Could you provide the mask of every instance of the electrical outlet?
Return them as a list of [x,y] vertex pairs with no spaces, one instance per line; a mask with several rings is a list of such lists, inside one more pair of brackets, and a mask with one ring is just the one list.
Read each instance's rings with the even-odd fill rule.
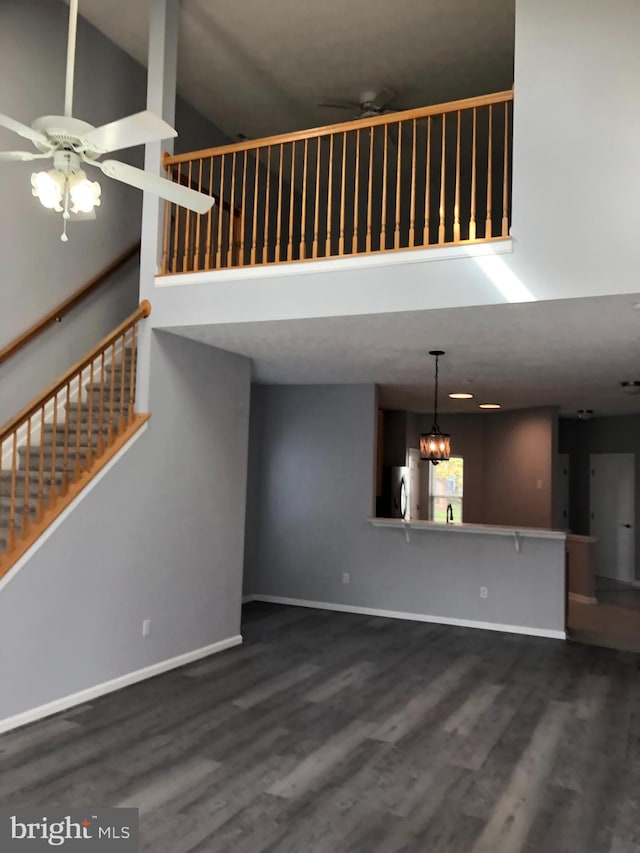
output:
[[149,635],[150,633],[151,624],[151,620],[147,618],[143,620],[142,627],[142,636],[145,637]]
[[348,572],[344,572],[342,576],[342,580],[343,584],[349,584],[350,582],[350,575]]
[[487,587],[482,586],[480,589],[480,597],[483,598],[487,598],[488,596],[488,591]]

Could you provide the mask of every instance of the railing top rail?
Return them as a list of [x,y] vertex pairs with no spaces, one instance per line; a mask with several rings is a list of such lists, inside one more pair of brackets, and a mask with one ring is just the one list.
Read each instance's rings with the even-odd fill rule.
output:
[[31,417],[36,413],[73,379],[80,374],[98,356],[103,352],[140,320],[149,316],[151,309],[151,303],[147,300],[143,300],[136,310],[80,360],[76,363],[33,401],[26,406],[15,416],[0,428],[0,445]]
[[497,104],[513,100],[514,93],[511,89],[502,92],[397,112],[387,115],[354,120],[286,134],[281,134],[255,140],[249,140],[177,155],[164,155],[163,160],[165,166],[241,151],[248,151],[280,144],[307,140],[330,135],[336,133],[344,133],[349,131],[397,123],[447,113]]
[[0,349],[0,364],[1,364],[29,343],[42,332],[79,303],[115,272],[136,255],[140,248],[140,241],[138,240],[100,272],[74,293],[4,347]]

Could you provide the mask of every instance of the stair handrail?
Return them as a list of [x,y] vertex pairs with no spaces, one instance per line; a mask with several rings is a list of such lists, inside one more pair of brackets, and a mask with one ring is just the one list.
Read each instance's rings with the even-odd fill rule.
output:
[[60,321],[62,317],[87,297],[109,277],[123,266],[139,252],[141,244],[139,239],[95,276],[73,294],[62,302],[4,347],[0,349],[0,365],[24,347],[51,325]]
[[348,131],[394,124],[415,119],[455,112],[513,101],[514,93],[513,88],[501,92],[457,100],[430,106],[398,111],[392,113],[359,119],[261,138],[244,140],[237,142],[179,154],[164,153],[162,158],[164,167],[220,155],[253,150],[281,144],[314,139]]
[[40,410],[67,385],[87,368],[99,356],[117,341],[126,332],[140,320],[148,317],[151,312],[151,303],[147,300],[143,300],[135,311],[128,317],[114,330],[104,338],[88,353],[36,398],[0,428],[0,446],[10,436]]

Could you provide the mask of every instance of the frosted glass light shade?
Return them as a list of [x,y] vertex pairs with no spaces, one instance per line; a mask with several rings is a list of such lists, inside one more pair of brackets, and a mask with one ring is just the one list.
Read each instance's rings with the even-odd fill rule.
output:
[[70,194],[73,205],[71,209],[74,214],[79,212],[90,213],[96,207],[100,205],[101,188],[99,183],[88,180],[86,174],[82,169],[70,176],[69,182]]
[[63,173],[54,169],[55,170],[37,172],[31,175],[32,194],[39,199],[42,205],[46,208],[55,210],[58,212],[62,211],[61,203],[65,185],[65,177]]

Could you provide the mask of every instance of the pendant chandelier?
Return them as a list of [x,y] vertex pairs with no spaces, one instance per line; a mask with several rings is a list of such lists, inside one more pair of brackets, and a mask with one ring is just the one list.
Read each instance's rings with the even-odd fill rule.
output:
[[446,353],[437,349],[429,352],[430,355],[435,357],[435,381],[434,404],[434,419],[430,432],[425,434],[420,434],[420,459],[430,461],[436,466],[440,461],[447,461],[450,457],[450,435],[441,432],[438,422],[438,358]]

